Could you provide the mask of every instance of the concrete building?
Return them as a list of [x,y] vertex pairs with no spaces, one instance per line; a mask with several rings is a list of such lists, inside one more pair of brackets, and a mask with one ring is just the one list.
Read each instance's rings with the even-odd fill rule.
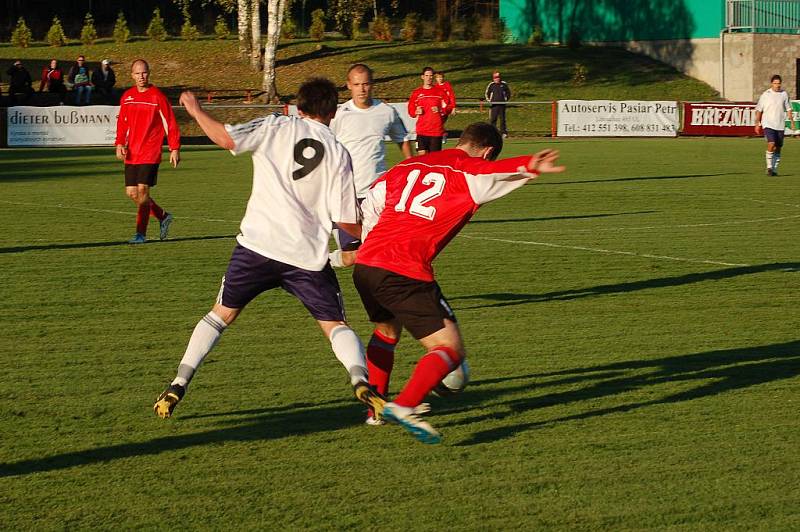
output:
[[680,71],[707,83],[719,91],[722,98],[734,101],[753,101],[767,87],[772,74],[780,74],[791,97],[800,99],[800,0],[604,0],[500,0],[500,13],[514,42],[527,42],[535,29],[540,30],[545,43],[565,43],[579,41],[585,44],[620,46],[671,65]]

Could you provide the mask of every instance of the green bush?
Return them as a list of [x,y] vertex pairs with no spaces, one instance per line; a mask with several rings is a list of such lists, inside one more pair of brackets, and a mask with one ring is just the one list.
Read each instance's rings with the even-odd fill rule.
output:
[[420,15],[417,13],[408,13],[404,19],[400,34],[401,39],[407,42],[412,42],[418,40],[420,37]]
[[26,48],[31,45],[32,37],[32,32],[27,26],[23,17],[20,17],[14,30],[12,31],[11,40],[12,45],[16,47]]
[[215,22],[214,31],[216,38],[220,40],[224,40],[228,38],[230,34],[230,31],[226,22],[222,15],[218,15]]
[[283,21],[281,28],[281,36],[282,38],[291,40],[297,38],[297,25],[293,18],[287,16],[287,12]]
[[128,27],[126,19],[123,12],[121,10],[118,14],[113,31],[113,38],[116,43],[121,44],[127,42],[130,38],[131,33]]
[[534,26],[534,27],[528,40],[528,44],[534,46],[538,46],[542,45],[544,41],[544,37],[542,28],[538,25]]
[[80,37],[80,41],[85,45],[90,45],[94,44],[98,37],[97,31],[95,27],[93,18],[90,12],[85,15],[83,27],[82,26]]
[[393,38],[389,20],[382,12],[372,22],[370,30],[373,39],[380,41],[392,42]]
[[193,25],[189,19],[186,19],[181,28],[181,35],[182,39],[189,41],[198,40],[200,33],[197,26]]
[[167,32],[165,27],[163,18],[161,17],[159,8],[155,8],[153,12],[153,16],[147,28],[146,33],[151,40],[156,41],[165,41],[167,37]]
[[309,37],[313,40],[320,41],[324,38],[325,24],[325,12],[321,9],[316,9],[311,14],[312,20],[309,29]]
[[46,40],[50,45],[54,47],[58,47],[62,46],[66,44],[66,37],[63,28],[59,19],[56,15],[53,19],[52,24],[46,35]]

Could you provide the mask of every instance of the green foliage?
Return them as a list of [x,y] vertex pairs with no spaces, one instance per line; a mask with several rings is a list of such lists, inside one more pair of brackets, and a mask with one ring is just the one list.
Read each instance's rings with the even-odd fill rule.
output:
[[316,9],[311,14],[311,24],[309,28],[309,36],[312,40],[319,41],[323,40],[324,36],[326,15],[322,9]]
[[410,42],[414,42],[420,38],[420,15],[417,13],[408,13],[404,19],[402,27],[400,31],[400,37],[403,41]]
[[463,35],[464,40],[471,42],[475,42],[479,39],[480,35],[482,20],[480,16],[476,14],[473,14],[466,19],[464,28]]
[[25,48],[29,47],[32,41],[32,32],[28,27],[23,17],[19,17],[17,24],[11,34],[11,42],[14,47]]
[[119,11],[112,34],[114,42],[121,44],[126,42],[130,39],[131,33],[128,27],[126,19],[123,12]]
[[392,31],[389,19],[385,14],[381,13],[371,22],[370,31],[373,39],[380,41],[391,42],[393,39]]
[[576,63],[573,67],[572,84],[575,86],[581,86],[586,83],[588,74],[588,70],[586,66],[580,63]]
[[160,14],[160,10],[157,6],[153,12],[152,18],[146,30],[146,33],[150,40],[160,42],[165,41],[168,35],[164,23],[164,21]]
[[230,31],[227,23],[222,15],[218,15],[215,24],[214,29],[214,33],[217,39],[222,40],[226,39],[230,36]]
[[181,36],[183,40],[190,41],[197,40],[201,36],[197,26],[193,25],[190,20],[186,19],[181,28]]
[[298,28],[295,20],[291,17],[289,17],[287,12],[283,21],[281,28],[281,38],[291,40],[297,38],[297,32]]
[[528,40],[528,44],[534,46],[538,46],[542,45],[544,40],[544,36],[542,28],[540,25],[535,25]]
[[94,21],[91,13],[86,13],[83,26],[81,30],[80,41],[85,45],[90,45],[94,44],[98,37],[97,31],[95,27]]
[[66,44],[66,37],[61,23],[58,17],[56,15],[46,35],[45,39],[52,47],[60,47]]

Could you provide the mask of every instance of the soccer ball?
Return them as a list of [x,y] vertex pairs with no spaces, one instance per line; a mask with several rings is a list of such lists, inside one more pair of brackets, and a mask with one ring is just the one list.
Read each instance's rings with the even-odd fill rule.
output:
[[433,390],[435,394],[441,397],[457,394],[463,391],[470,379],[470,368],[465,358],[457,368],[444,377],[440,383]]

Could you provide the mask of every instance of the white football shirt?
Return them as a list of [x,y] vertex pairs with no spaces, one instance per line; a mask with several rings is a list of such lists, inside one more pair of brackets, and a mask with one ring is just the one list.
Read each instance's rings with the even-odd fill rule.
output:
[[785,131],[786,112],[791,112],[791,106],[787,92],[783,90],[776,92],[769,88],[760,96],[755,109],[763,113],[761,121],[762,127],[781,131]]
[[328,260],[329,236],[334,222],[358,223],[360,214],[356,200],[350,156],[326,125],[311,119],[292,116],[269,115],[243,124],[224,125],[234,142],[233,155],[252,151],[253,169],[253,186],[237,239],[242,246],[266,257],[307,270],[322,271]]
[[401,143],[408,139],[406,129],[396,109],[373,97],[371,106],[367,109],[359,109],[351,99],[340,106],[330,126],[337,138],[346,148],[351,155],[357,196],[361,198],[366,196],[371,185],[386,169],[384,137],[389,136],[394,143]]

